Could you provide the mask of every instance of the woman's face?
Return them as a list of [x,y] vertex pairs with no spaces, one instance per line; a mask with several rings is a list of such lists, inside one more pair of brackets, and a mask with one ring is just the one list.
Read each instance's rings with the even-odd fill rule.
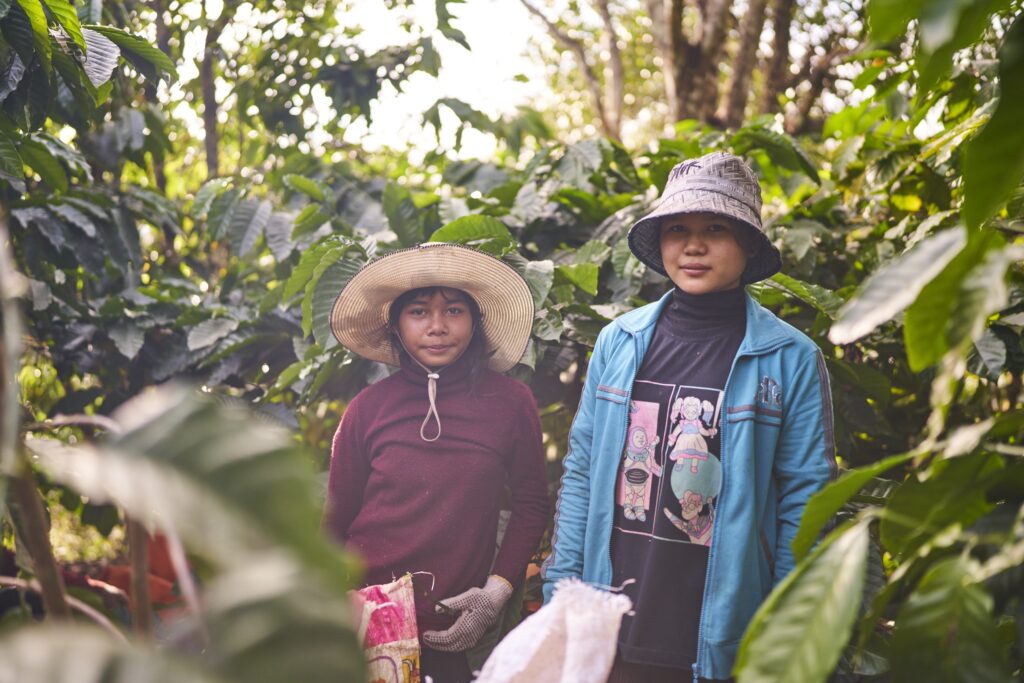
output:
[[398,323],[398,332],[408,353],[427,368],[436,369],[449,365],[462,355],[470,343],[474,331],[471,311],[463,296],[459,292],[448,289],[439,289],[430,295],[419,295],[405,304],[399,314]]

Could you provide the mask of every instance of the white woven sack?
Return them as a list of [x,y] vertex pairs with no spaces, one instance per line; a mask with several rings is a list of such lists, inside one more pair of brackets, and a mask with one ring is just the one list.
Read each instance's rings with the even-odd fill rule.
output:
[[477,678],[477,683],[601,683],[606,680],[611,669],[617,646],[617,639],[622,616],[632,608],[631,600],[624,595],[610,593],[592,587],[574,578],[566,578],[557,583],[551,601],[509,633],[494,649]]

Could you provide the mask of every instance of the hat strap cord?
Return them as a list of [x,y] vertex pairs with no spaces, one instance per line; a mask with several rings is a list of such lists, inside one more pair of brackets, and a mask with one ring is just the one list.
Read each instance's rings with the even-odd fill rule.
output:
[[[396,329],[395,334],[409,358],[426,372],[427,380],[427,389],[429,404],[429,408],[420,429],[420,438],[426,442],[433,442],[438,440],[442,433],[441,421],[436,407],[437,381],[440,377],[438,372],[429,368],[420,362],[407,348],[400,334]],[[437,434],[429,439],[425,434],[425,430],[432,416],[437,425]],[[468,349],[468,345],[450,364],[454,364]]]

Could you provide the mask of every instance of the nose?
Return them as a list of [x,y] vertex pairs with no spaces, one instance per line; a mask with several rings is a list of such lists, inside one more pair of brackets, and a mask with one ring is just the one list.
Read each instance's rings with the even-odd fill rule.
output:
[[690,234],[684,237],[684,241],[683,250],[686,255],[697,255],[705,253],[707,247],[703,236],[698,233],[696,234]]
[[434,312],[429,316],[427,333],[433,335],[442,335],[446,333],[447,329],[447,322],[443,312]]

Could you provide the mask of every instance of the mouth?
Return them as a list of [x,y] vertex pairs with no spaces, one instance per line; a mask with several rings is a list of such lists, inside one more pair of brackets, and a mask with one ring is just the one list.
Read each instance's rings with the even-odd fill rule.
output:
[[451,345],[433,345],[422,347],[427,351],[433,353],[444,353],[453,346]]
[[689,275],[700,275],[711,270],[709,266],[697,263],[686,263],[679,267],[681,271]]

